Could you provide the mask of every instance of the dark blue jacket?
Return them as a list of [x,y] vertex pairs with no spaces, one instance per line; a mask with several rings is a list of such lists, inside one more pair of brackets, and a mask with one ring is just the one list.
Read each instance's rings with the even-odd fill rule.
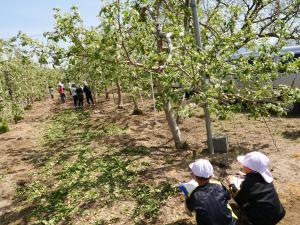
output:
[[231,197],[230,194],[227,190],[221,183],[217,182],[209,182],[203,186],[199,186],[191,193],[190,197],[186,199],[186,203],[187,207],[190,211],[195,211],[196,215],[197,225],[234,225],[236,217],[233,213],[229,205],[228,206],[228,201]]
[[285,211],[283,207],[280,202],[278,195],[273,184],[274,183],[267,183],[260,174],[255,172],[256,173],[250,173],[246,175],[245,179],[241,185],[240,191],[234,185],[230,185],[230,190],[234,199],[241,208],[243,208],[246,214],[249,221],[253,223],[253,225],[274,225],[278,223],[285,215]]

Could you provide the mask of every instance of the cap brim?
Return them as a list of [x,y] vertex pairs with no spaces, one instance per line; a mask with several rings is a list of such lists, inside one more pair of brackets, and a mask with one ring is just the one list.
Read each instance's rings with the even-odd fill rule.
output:
[[242,165],[247,166],[245,165],[245,161],[244,158],[246,157],[242,156],[238,156],[237,159]]
[[238,156],[237,159],[242,165],[254,171],[256,171],[253,167],[246,162],[245,157],[246,156]]
[[191,171],[194,164],[194,162],[189,164],[189,169],[190,167]]
[[273,178],[271,173],[267,168],[264,172],[260,172],[260,173],[264,179],[267,183],[271,183],[273,180]]

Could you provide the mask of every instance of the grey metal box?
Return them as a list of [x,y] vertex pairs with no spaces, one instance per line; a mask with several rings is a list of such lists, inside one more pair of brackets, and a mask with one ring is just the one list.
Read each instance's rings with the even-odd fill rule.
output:
[[217,153],[228,153],[229,150],[228,137],[227,135],[219,134],[218,135],[214,135],[213,140],[214,152]]

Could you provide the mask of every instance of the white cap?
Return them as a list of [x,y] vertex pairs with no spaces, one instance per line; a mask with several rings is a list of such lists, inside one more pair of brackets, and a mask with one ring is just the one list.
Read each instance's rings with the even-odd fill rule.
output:
[[254,151],[249,153],[244,156],[238,156],[237,159],[240,163],[254,171],[255,171],[261,174],[264,179],[267,183],[271,183],[273,180],[271,173],[268,168],[269,161],[270,161],[268,157],[262,153]]
[[189,166],[195,176],[204,178],[208,178],[212,176],[213,174],[213,168],[211,164],[208,160],[203,159],[199,159],[193,163],[189,164]]

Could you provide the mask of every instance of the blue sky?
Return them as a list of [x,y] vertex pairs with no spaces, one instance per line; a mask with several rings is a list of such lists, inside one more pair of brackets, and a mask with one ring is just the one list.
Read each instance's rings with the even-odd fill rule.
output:
[[20,31],[24,32],[30,36],[35,39],[42,39],[43,32],[52,30],[54,24],[53,13],[53,8],[56,7],[61,8],[63,12],[68,11],[73,4],[79,7],[80,14],[83,19],[86,26],[95,26],[99,24],[99,19],[96,17],[100,11],[101,5],[102,0],[0,0],[0,38],[9,38],[15,35]]

